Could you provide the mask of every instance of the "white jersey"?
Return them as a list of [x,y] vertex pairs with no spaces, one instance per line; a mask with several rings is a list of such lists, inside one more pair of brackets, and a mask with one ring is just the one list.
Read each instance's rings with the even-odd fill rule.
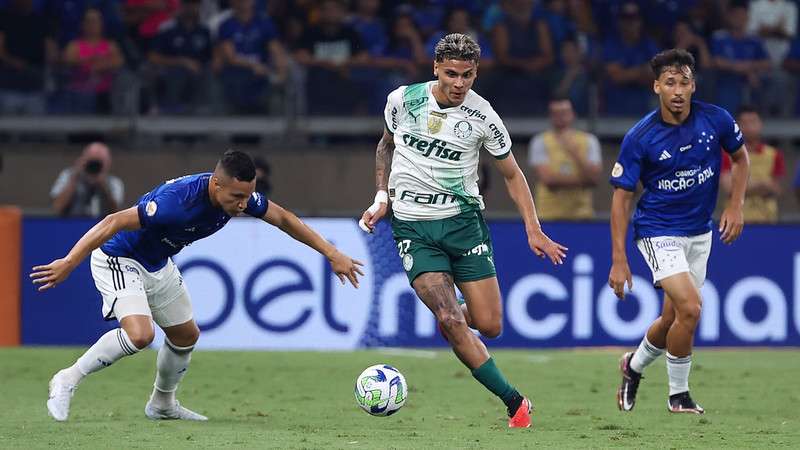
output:
[[392,133],[395,146],[388,186],[394,214],[401,220],[414,221],[444,219],[472,209],[484,209],[484,204],[477,185],[480,148],[484,148],[497,159],[502,159],[510,155],[511,139],[501,119],[486,100],[471,90],[466,95],[463,103],[457,106],[445,108],[440,107],[433,95],[432,90],[436,80],[407,86],[401,86],[389,94],[385,110],[386,128]]

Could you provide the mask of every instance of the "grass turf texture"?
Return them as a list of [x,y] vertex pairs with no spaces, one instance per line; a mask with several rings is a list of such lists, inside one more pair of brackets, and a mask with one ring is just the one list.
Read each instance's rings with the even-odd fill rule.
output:
[[[69,422],[56,423],[46,415],[47,382],[52,374],[78,357],[82,348],[17,348],[0,350],[0,448],[343,448],[347,449],[428,448],[796,448],[800,447],[800,391],[797,380],[800,369],[799,350],[697,350],[691,380],[694,397],[707,409],[704,416],[669,414],[666,410],[667,383],[663,357],[646,371],[636,408],[631,414],[617,411],[614,394],[619,381],[617,365],[620,350],[534,351],[494,351],[499,366],[519,389],[533,399],[536,409],[532,430],[508,430],[503,405],[477,383],[451,353],[422,351],[413,356],[378,350],[353,352],[196,352],[178,397],[184,405],[210,417],[207,423],[147,421],[142,411],[152,387],[156,352],[144,351],[84,380],[74,397]],[[378,363],[390,363],[404,372],[410,387],[409,400],[401,411],[388,418],[367,416],[356,404],[353,395],[354,378],[366,367]]]

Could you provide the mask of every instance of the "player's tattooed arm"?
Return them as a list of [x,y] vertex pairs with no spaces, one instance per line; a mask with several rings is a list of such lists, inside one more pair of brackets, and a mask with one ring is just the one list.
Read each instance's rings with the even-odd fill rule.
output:
[[34,284],[41,284],[40,291],[54,287],[64,281],[75,268],[95,249],[99,247],[121,230],[133,230],[141,228],[137,207],[133,207],[108,215],[83,235],[64,258],[57,259],[48,264],[33,267],[30,276]]
[[388,181],[391,168],[391,164],[395,147],[393,136],[384,128],[383,134],[377,146],[376,153],[376,190],[388,190]]
[[376,149],[376,194],[372,205],[364,211],[359,222],[359,227],[366,232],[373,233],[375,224],[388,213],[388,184],[393,154],[395,148],[393,135],[385,128]]

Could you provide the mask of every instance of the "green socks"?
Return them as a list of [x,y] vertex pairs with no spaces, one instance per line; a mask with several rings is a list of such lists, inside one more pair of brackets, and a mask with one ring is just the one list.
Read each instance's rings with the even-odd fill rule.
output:
[[519,407],[523,398],[518,392],[506,379],[495,364],[494,360],[490,357],[486,362],[479,367],[471,371],[474,378],[487,388],[491,392],[502,400],[509,410],[509,414],[513,414]]

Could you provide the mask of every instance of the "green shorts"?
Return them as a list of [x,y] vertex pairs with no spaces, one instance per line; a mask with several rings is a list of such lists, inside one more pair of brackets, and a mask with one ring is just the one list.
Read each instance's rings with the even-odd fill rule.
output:
[[496,276],[493,258],[493,252],[489,230],[479,210],[473,210],[445,219],[422,221],[404,221],[396,218],[392,218],[392,232],[405,270],[410,282],[422,273],[429,272],[444,272],[451,273],[455,281],[474,281]]

